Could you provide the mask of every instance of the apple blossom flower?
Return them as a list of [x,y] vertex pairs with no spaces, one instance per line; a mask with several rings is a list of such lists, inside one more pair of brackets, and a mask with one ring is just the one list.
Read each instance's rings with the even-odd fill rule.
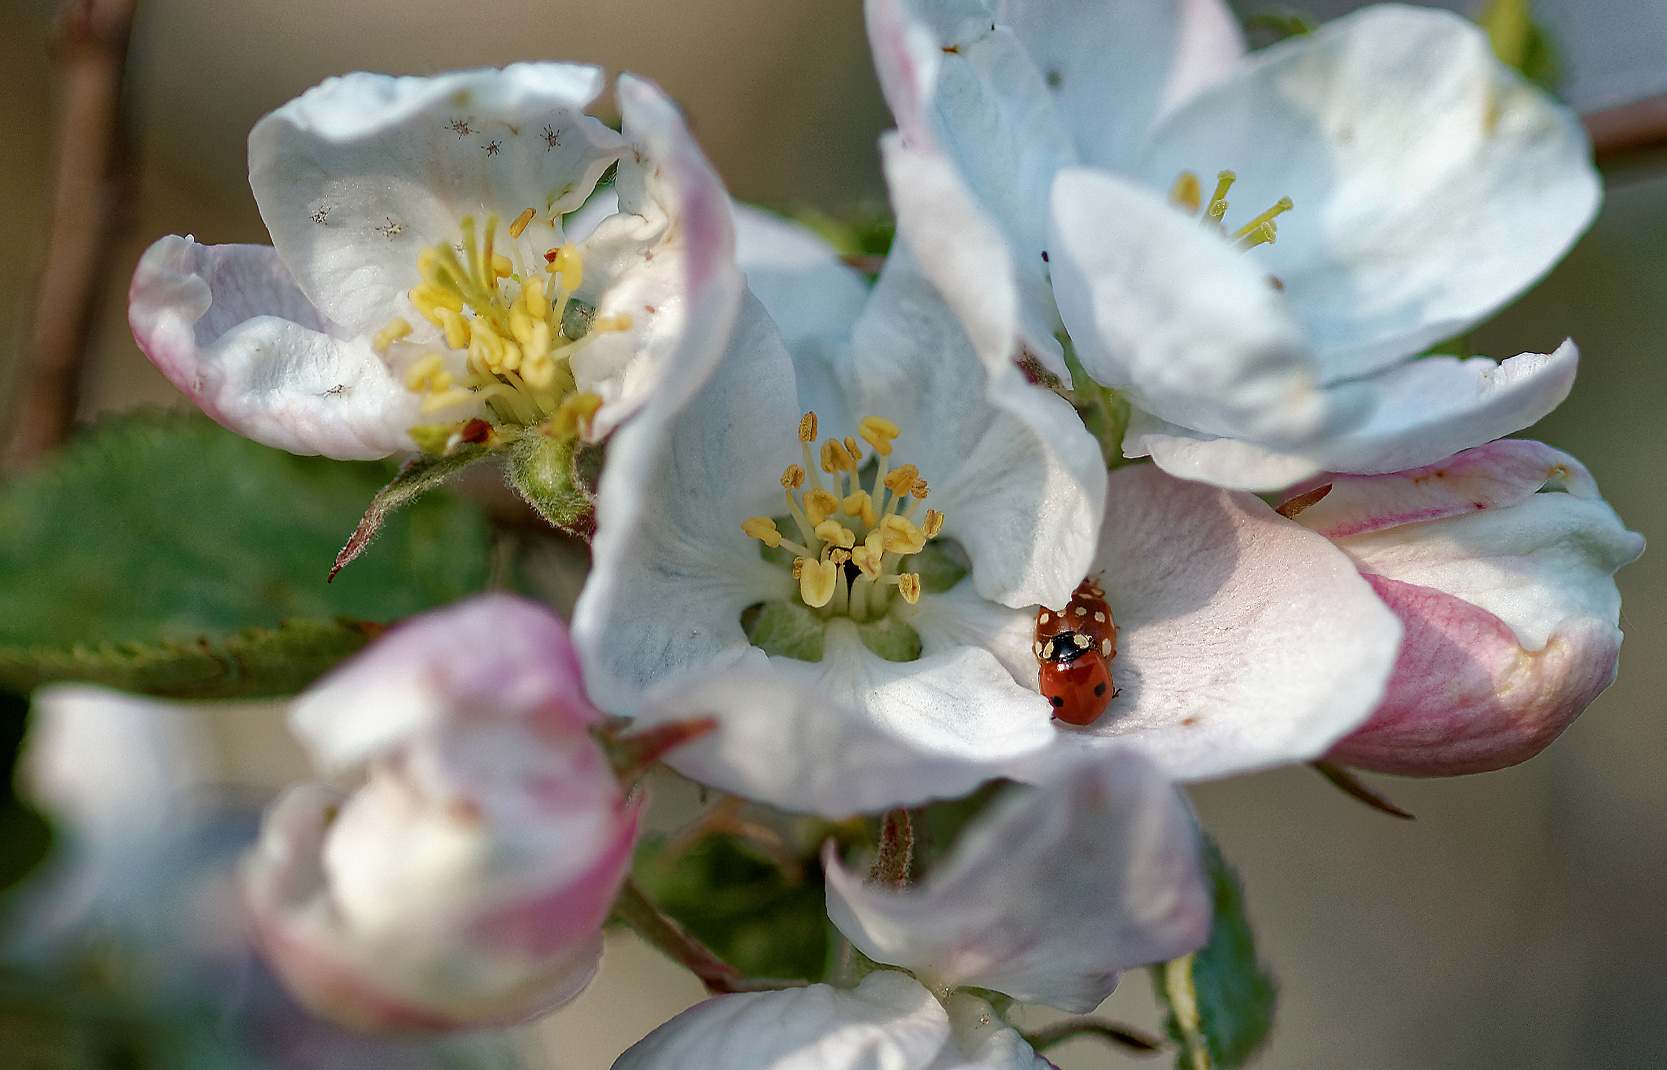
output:
[[1135,408],[1124,454],[1150,456],[1171,473],[1245,489],[1280,489],[1323,470],[1377,473],[1415,467],[1531,424],[1565,397],[1578,359],[1572,346],[1504,361],[1412,356],[1486,318],[1548,270],[1591,220],[1600,192],[1579,120],[1494,59],[1481,31],[1450,13],[1380,4],[1246,58],[1233,14],[1219,0],[1134,0],[1088,5],[1060,0],[868,0],[869,31],[882,84],[899,127],[881,142],[901,238],[962,317],[986,363],[1013,360],[1016,344],[1062,379],[1070,376],[1055,333],[1063,327],[1089,376],[1124,393]]
[[[362,460],[420,447],[439,453],[461,441],[516,440],[534,429],[547,436],[601,440],[669,377],[701,376],[700,363],[726,331],[739,285],[732,264],[726,194],[671,103],[651,84],[626,74],[617,83],[623,134],[583,112],[603,87],[600,69],[570,64],[524,63],[426,78],[354,73],[326,81],[263,118],[249,134],[250,182],[274,246],[204,246],[176,235],[160,239],[141,258],[130,293],[130,322],[140,346],[173,383],[218,422],[257,441],[298,453]],[[606,170],[617,164],[612,212],[585,205]]]
[[[1027,776],[1059,751],[1134,746],[1176,779],[1215,777],[1318,756],[1376,707],[1393,661],[1400,628],[1341,552],[1251,497],[1178,481],[1149,466],[1106,475],[1097,445],[1060,397],[1025,383],[1011,364],[983,365],[949,307],[897,251],[853,325],[802,299],[795,313],[783,286],[757,284],[771,271],[826,271],[809,244],[742,261],[793,348],[768,329],[736,341],[699,392],[663,421],[646,414],[615,437],[599,491],[593,571],[575,609],[574,633],[592,693],[603,708],[651,724],[711,715],[719,727],[668,759],[692,778],[787,809],[843,815],[963,794],[991,776]],[[1039,606],[1062,606],[1083,577],[1099,572],[1124,634],[1112,677],[1122,692],[1107,715],[1082,731],[1057,725],[1040,693],[1032,640]],[[768,235],[746,225],[742,245],[768,250]]]
[[1322,476],[1291,492],[1286,508],[1297,522],[1332,539],[1353,561],[1405,627],[1405,641],[1383,702],[1369,720],[1330,750],[1330,760],[1388,773],[1446,775],[1492,770],[1524,761],[1551,743],[1615,677],[1618,662],[1620,597],[1612,573],[1641,554],[1644,539],[1625,528],[1578,460],[1536,441],[1500,440],[1460,453],[1437,464],[1384,476]]
[[861,952],[885,966],[848,990],[823,983],[800,989],[720,996],[686,1011],[639,1042],[615,1063],[615,1070],[745,1070],[882,1066],[926,1070],[1041,1070],[1049,1065],[969,985],[1076,1012],[1091,1010],[1115,987],[1119,970],[1185,955],[1201,946],[1210,934],[1211,902],[1189,810],[1173,786],[1132,750],[1123,749],[1108,760],[1065,762],[1035,786],[1015,789],[965,830],[948,856],[917,886],[893,890],[865,882],[842,866],[830,842],[825,854],[830,918]]
[[269,809],[259,842],[242,864],[244,896],[261,948],[300,1000],[321,1015],[362,1028],[401,1031],[453,1029],[525,1020],[570,1000],[588,983],[600,960],[602,923],[629,866],[640,806],[624,798],[607,759],[586,730],[600,716],[586,699],[565,630],[545,608],[508,595],[485,595],[405,622],[303,694],[290,709],[291,724],[324,774],[362,776],[360,787],[346,793],[320,783],[295,786]]

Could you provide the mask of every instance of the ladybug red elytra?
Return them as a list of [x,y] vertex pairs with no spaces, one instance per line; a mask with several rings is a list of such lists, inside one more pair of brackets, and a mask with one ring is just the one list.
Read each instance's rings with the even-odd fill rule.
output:
[[1038,610],[1033,651],[1039,663],[1039,690],[1052,704],[1055,718],[1073,725],[1086,726],[1101,716],[1118,690],[1112,687],[1108,663],[1115,657],[1117,629],[1103,591],[1091,577],[1083,580],[1062,612],[1044,607]]

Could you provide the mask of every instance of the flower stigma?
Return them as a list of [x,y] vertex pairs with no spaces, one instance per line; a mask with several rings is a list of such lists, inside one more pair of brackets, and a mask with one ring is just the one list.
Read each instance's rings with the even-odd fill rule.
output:
[[1278,233],[1275,217],[1293,208],[1293,201],[1287,196],[1282,197],[1271,207],[1229,234],[1226,230],[1223,218],[1229,205],[1226,195],[1236,180],[1236,174],[1228,169],[1218,172],[1216,188],[1207,204],[1203,202],[1202,189],[1198,175],[1190,170],[1181,173],[1172,187],[1169,198],[1173,206],[1199,216],[1201,222],[1234,243],[1235,248],[1244,251],[1261,244],[1273,244]]
[[[416,313],[443,333],[443,344],[415,346],[405,341],[413,332],[411,322],[396,316],[373,336],[373,347],[386,358],[396,344],[418,350],[403,370],[404,386],[421,397],[422,412],[431,412],[473,400],[484,403],[498,426],[522,428],[549,422],[555,432],[575,433],[601,403],[597,394],[577,392],[570,357],[603,334],[629,330],[631,316],[594,317],[594,308],[573,296],[583,283],[583,264],[578,248],[571,242],[545,252],[542,265],[519,263],[516,245],[506,254],[495,244],[500,219],[493,214],[479,230],[472,215],[461,219],[461,244],[441,243],[422,249],[415,262],[422,280],[407,293]],[[528,207],[506,228],[511,241],[518,239],[537,213]]]
[[[825,622],[844,617],[860,625],[886,618],[898,601],[916,605],[923,590],[921,574],[906,567],[943,530],[945,515],[930,508],[917,517],[930,489],[914,464],[894,464],[893,443],[901,432],[895,423],[875,415],[861,420],[856,437],[826,438],[814,452],[819,424],[814,413],[805,413],[798,428],[803,463],[790,464],[780,477],[788,517],[753,516],[742,523],[743,533],[762,542],[767,550],[791,553],[791,571],[797,583],[795,602]],[[871,449],[867,457],[858,438]]]

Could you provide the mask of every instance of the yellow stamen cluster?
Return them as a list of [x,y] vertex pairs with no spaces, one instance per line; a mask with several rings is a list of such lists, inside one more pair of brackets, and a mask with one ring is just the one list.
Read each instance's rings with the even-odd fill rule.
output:
[[863,486],[864,452],[854,437],[825,439],[813,456],[818,424],[814,413],[806,413],[799,427],[803,464],[789,464],[781,478],[787,507],[801,540],[786,539],[772,518],[760,516],[743,521],[742,531],[772,548],[784,547],[796,555],[792,571],[806,606],[861,621],[885,615],[893,588],[911,605],[922,595],[919,574],[898,571],[903,559],[920,551],[943,530],[944,514],[928,509],[917,524],[913,516],[930,491],[914,464],[891,466],[892,443],[901,432],[893,422],[873,415],[861,421],[857,432],[872,449],[875,468],[870,485]]
[[1218,173],[1215,189],[1208,203],[1203,203],[1201,182],[1195,172],[1183,171],[1170,191],[1171,204],[1191,214],[1199,214],[1201,222],[1232,240],[1238,249],[1245,250],[1261,244],[1275,242],[1277,234],[1276,216],[1294,208],[1290,197],[1281,197],[1277,203],[1228,235],[1223,220],[1229,204],[1225,196],[1237,178],[1234,172],[1225,170]]
[[[408,365],[403,379],[407,388],[423,396],[422,407],[426,413],[477,397],[487,404],[501,423],[528,426],[556,416],[564,428],[594,414],[599,398],[576,394],[570,358],[600,335],[630,329],[630,316],[599,317],[574,338],[563,332],[564,316],[584,277],[579,250],[569,243],[546,253],[540,270],[527,269],[494,247],[499,218],[493,215],[478,234],[473,216],[461,220],[462,242],[459,246],[443,243],[423,249],[416,261],[422,281],[407,294],[415,311],[443,333],[445,348],[464,354],[465,373],[453,375],[456,362],[432,347]],[[372,345],[382,354],[412,334],[412,325],[397,317],[375,334]],[[537,214],[528,207],[507,228],[511,239],[519,238]]]

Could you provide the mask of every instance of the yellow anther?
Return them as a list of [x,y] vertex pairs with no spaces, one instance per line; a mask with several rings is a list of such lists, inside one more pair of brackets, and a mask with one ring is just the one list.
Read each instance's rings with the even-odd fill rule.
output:
[[839,500],[830,492],[822,488],[814,488],[803,495],[803,504],[807,517],[814,529],[839,509]]
[[454,388],[441,393],[431,393],[424,396],[420,406],[421,412],[428,413],[467,401],[471,398],[472,394],[469,390],[462,388]]
[[761,540],[767,547],[774,548],[780,544],[782,538],[772,517],[756,516],[743,522],[742,529],[747,536]]
[[528,315],[540,320],[547,319],[551,310],[551,306],[546,292],[544,280],[535,274],[525,280],[518,302],[525,307]]
[[431,351],[422,356],[407,369],[404,380],[408,389],[415,392],[429,392],[446,389],[451,384],[451,375],[444,370],[443,359],[440,354]]
[[1293,208],[1293,201],[1287,196],[1280,198],[1274,206],[1257,216],[1230,235],[1234,238],[1242,238],[1267,224],[1270,235],[1266,240],[1273,242],[1271,221],[1277,216]]
[[848,550],[841,548],[830,549],[828,556],[828,561],[836,565],[842,566],[847,562],[851,560],[851,554]]
[[575,291],[582,285],[582,261],[577,247],[567,243],[557,250],[549,268],[551,272],[561,274],[562,286],[569,294]]
[[1172,187],[1169,197],[1172,205],[1184,209],[1190,214],[1197,213],[1201,207],[1201,186],[1197,174],[1189,170],[1181,173]]
[[918,500],[926,498],[929,493],[929,486],[925,480],[921,479],[916,479],[910,487],[910,494]]
[[450,348],[460,350],[467,349],[472,335],[470,324],[457,312],[445,307],[439,307],[434,310],[435,314],[432,320],[444,331],[447,344]]
[[864,525],[871,527],[878,523],[878,515],[871,496],[867,491],[859,489],[846,497],[841,503],[841,511],[847,515],[861,520]]
[[514,266],[512,261],[507,257],[501,254],[494,254],[489,261],[495,279],[508,278],[514,274]]
[[929,539],[937,537],[944,527],[945,515],[937,510],[928,509],[921,527],[923,534]]
[[817,537],[830,544],[841,548],[848,549],[855,545],[855,536],[852,531],[831,518],[815,524],[814,531]]
[[814,412],[807,412],[801,418],[798,430],[799,441],[807,444],[816,440],[818,424],[817,418]]
[[590,392],[573,393],[565,398],[554,416],[545,424],[546,432],[550,437],[561,439],[570,438],[587,428],[602,404],[600,395]]
[[806,477],[804,469],[796,463],[786,468],[781,478],[781,485],[786,489],[798,489],[804,485]]
[[918,467],[912,464],[904,464],[888,474],[883,482],[885,486],[900,497],[909,493],[910,489],[919,477]]
[[844,446],[851,457],[854,471],[861,466],[861,450],[853,436],[846,436],[843,440]]
[[547,353],[530,353],[522,352],[518,372],[527,386],[535,390],[549,390],[555,383],[557,372],[557,366]]
[[911,573],[905,573],[898,576],[898,589],[905,602],[911,605],[917,604],[920,598],[922,589],[920,575]]
[[840,440],[830,438],[824,442],[824,450],[828,453],[837,469],[841,471],[855,471],[858,467],[857,458]]
[[884,550],[883,541],[878,530],[869,533],[863,544],[854,547],[851,552],[851,559],[857,566],[862,575],[871,580],[878,580],[882,573],[882,562]]
[[805,565],[809,563],[807,558],[801,557],[796,557],[793,562],[791,569],[792,577],[796,580],[801,579]]
[[859,425],[859,435],[882,456],[889,456],[892,451],[892,440],[898,437],[900,431],[896,424],[882,417],[876,416],[869,416],[862,419]]
[[439,326],[435,318],[435,309],[444,308],[460,313],[463,308],[463,300],[456,292],[425,281],[408,292],[408,298],[420,315]]
[[510,224],[508,229],[509,235],[513,238],[519,238],[525,229],[535,217],[536,213],[534,208],[528,207]]
[[840,573],[840,566],[831,561],[817,561],[801,558],[795,562],[799,571],[800,597],[806,605],[812,608],[820,608],[831,602]]
[[894,514],[883,518],[880,527],[886,551],[906,555],[917,553],[924,547],[927,538],[924,534],[910,519]]
[[408,321],[402,318],[395,318],[383,327],[373,336],[372,347],[378,354],[385,354],[392,344],[410,335],[412,331],[412,326]]

